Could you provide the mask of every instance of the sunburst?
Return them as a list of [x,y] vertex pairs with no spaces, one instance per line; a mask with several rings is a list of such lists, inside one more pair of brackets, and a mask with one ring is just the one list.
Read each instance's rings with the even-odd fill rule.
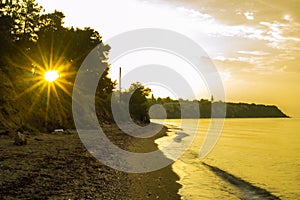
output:
[[52,82],[58,79],[59,77],[59,72],[56,70],[50,70],[46,72],[45,71],[44,78],[45,80],[49,82]]
[[[61,91],[66,94],[70,97],[72,97],[71,92],[73,87],[73,83],[69,80],[77,73],[73,70],[69,70],[72,68],[72,62],[65,59],[63,52],[65,51],[60,51],[62,55],[58,56],[53,54],[53,48],[51,44],[50,53],[44,53],[43,49],[38,45],[39,53],[38,59],[28,55],[22,52],[23,55],[31,62],[31,66],[19,67],[29,72],[26,74],[32,74],[24,78],[20,79],[20,81],[24,81],[33,84],[22,92],[17,95],[17,100],[26,94],[31,93],[34,95],[33,98],[34,99],[28,111],[29,114],[34,111],[35,106],[45,98],[45,105],[46,103],[45,112],[45,120],[46,126],[48,123],[48,117],[49,109],[53,110],[56,113],[57,121],[61,121],[66,114],[64,111],[65,110],[62,103]],[[52,105],[56,105],[50,107],[50,102],[52,102],[51,106]]]

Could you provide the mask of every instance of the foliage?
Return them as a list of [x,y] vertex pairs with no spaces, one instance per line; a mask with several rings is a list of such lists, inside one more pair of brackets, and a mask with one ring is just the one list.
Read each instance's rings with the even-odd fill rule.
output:
[[[60,127],[65,128],[69,128],[73,127],[71,103],[72,86],[79,68],[84,59],[89,53],[93,49],[98,45],[97,49],[100,68],[102,73],[94,73],[93,76],[99,76],[99,82],[96,94],[96,105],[99,113],[106,113],[106,115],[99,115],[99,117],[108,117],[110,112],[108,108],[110,95],[115,87],[115,83],[108,76],[110,67],[107,58],[110,48],[108,45],[102,43],[102,39],[99,33],[91,28],[78,29],[63,27],[64,14],[58,11],[46,14],[41,13],[42,8],[33,0],[21,0],[16,2],[6,1],[7,2],[0,1],[0,70],[1,80],[7,80],[0,83],[1,94],[0,98],[1,104],[1,111],[0,116],[1,120],[0,127],[6,127],[29,126],[41,129],[45,127],[50,130]],[[61,87],[52,88],[49,95],[47,89],[43,90],[39,87],[31,87],[36,85],[38,81],[38,74],[47,69],[53,69],[58,68],[64,76],[60,78]],[[34,68],[34,73],[30,72]],[[51,96],[47,100],[47,95]]]
[[147,101],[147,96],[149,96],[152,89],[146,88],[141,84],[139,83],[135,83],[131,85],[128,91],[131,97],[129,103],[129,107],[130,113],[133,119],[145,122],[149,122],[148,108]]
[[[213,106],[218,109],[218,105],[225,103],[226,102],[213,102],[209,100],[203,99],[196,101],[197,100],[192,101],[179,99],[180,100],[173,100],[167,96],[167,98],[149,99],[148,100],[149,107],[155,104],[161,104],[165,109],[167,114],[167,118],[174,119],[178,119],[182,117],[181,109],[183,104],[187,114],[184,118],[211,118],[212,105]],[[226,112],[226,118],[240,118],[263,117],[288,117],[275,106],[263,105],[252,104],[240,103],[226,103]],[[197,105],[199,109],[200,113],[200,117],[195,117],[195,105]],[[156,116],[159,118],[159,115]]]
[[[114,106],[118,106],[119,113],[118,114],[118,119],[122,121],[126,121],[130,119],[130,118],[136,121],[147,123],[149,122],[148,108],[148,104],[147,97],[150,95],[151,89],[147,88],[140,83],[138,82],[131,84],[131,85],[128,90],[125,91],[121,93],[119,93],[120,97],[119,98],[119,102]],[[129,111],[130,116],[127,116],[126,113],[128,110],[126,109],[129,104]]]

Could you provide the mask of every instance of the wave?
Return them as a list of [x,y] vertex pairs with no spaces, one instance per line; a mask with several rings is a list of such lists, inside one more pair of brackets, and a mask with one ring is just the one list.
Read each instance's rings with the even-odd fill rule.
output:
[[238,195],[240,199],[245,200],[262,200],[260,199],[269,200],[280,200],[280,198],[272,194],[268,191],[265,189],[255,186],[252,184],[240,178],[233,175],[214,166],[209,165],[203,162],[201,163],[208,168],[211,171],[223,180],[229,183],[238,189],[239,193]]

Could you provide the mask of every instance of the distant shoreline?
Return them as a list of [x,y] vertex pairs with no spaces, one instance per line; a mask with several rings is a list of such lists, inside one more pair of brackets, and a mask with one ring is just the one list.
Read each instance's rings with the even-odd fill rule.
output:
[[[223,118],[219,117],[208,117],[192,118],[165,118],[168,119],[200,119],[198,120],[203,119],[281,119],[279,118],[285,119],[294,118],[292,119],[299,118],[300,118],[300,117],[295,117],[288,116],[284,117],[227,117]],[[152,118],[155,119],[166,119],[164,118]]]
[[[179,100],[165,99],[149,99],[148,102],[150,106],[157,104],[161,104],[164,108],[168,119],[180,119],[182,110],[180,109],[184,109],[185,118],[191,118],[195,119],[200,118],[247,118],[291,118],[281,111],[278,107],[274,105],[270,105],[242,103],[236,103],[217,101],[218,102],[201,99],[200,101]],[[163,112],[158,109],[154,109],[152,113],[153,118],[161,119],[165,117]],[[183,103],[184,107],[181,106]]]

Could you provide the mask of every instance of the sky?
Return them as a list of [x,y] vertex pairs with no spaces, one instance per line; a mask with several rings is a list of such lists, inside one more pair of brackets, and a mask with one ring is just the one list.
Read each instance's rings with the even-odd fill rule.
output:
[[[60,0],[36,0],[39,4],[45,8],[45,12],[50,12],[56,9],[63,12],[66,16],[64,21],[66,26],[81,27],[91,27],[98,31],[105,41],[124,32],[142,28],[158,28],[172,30],[184,35],[197,43],[208,55],[217,69],[222,79],[226,97],[226,101],[276,105],[287,114],[293,117],[300,117],[300,66],[300,0],[254,0],[250,1],[230,0],[142,0],[88,0],[82,1]],[[176,61],[175,57],[168,59],[166,54],[148,51],[143,51],[133,55],[129,55],[112,64],[112,78],[117,79],[117,72],[120,65],[125,74],[135,65],[150,64],[149,58],[157,60],[164,60],[163,64],[170,66],[182,73],[186,71],[191,75],[182,75],[193,84],[194,78],[191,71],[185,70],[188,64],[181,61]],[[197,97],[209,98],[211,94],[205,86],[204,80],[199,80],[197,89],[193,88]],[[162,90],[154,94],[162,96],[167,95],[174,96],[164,88],[153,86],[155,90]]]

